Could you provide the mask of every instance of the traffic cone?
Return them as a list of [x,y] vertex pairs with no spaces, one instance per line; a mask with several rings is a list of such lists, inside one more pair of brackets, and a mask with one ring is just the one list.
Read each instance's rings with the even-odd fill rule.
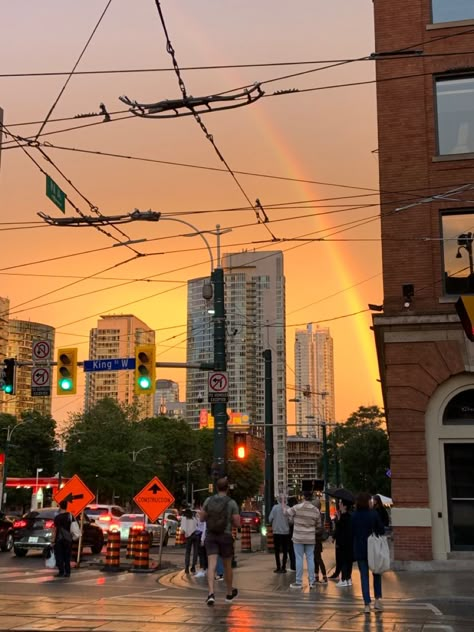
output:
[[266,536],[267,542],[267,552],[272,553],[274,552],[274,543],[272,526],[267,524],[266,528],[267,532]]
[[107,543],[105,563],[101,570],[108,572],[115,572],[120,571],[120,532],[115,532],[109,531]]
[[244,525],[241,529],[241,553],[252,553],[251,542],[251,533],[249,525]]

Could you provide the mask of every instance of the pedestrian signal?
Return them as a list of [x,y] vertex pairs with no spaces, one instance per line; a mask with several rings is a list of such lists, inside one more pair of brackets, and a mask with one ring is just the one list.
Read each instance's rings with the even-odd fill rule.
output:
[[9,395],[14,395],[16,391],[16,363],[14,358],[8,358],[4,360],[4,364],[2,368],[2,372],[1,379],[2,384],[1,387],[3,392]]
[[154,393],[156,389],[155,378],[155,344],[142,344],[135,347],[135,372],[134,389],[136,394],[147,394]]
[[57,395],[65,395],[76,394],[77,390],[77,348],[60,348],[57,352]]
[[467,337],[470,341],[474,341],[474,296],[460,296],[456,303],[456,309]]
[[234,433],[234,455],[237,460],[242,460],[246,459],[247,455],[247,434],[243,433]]

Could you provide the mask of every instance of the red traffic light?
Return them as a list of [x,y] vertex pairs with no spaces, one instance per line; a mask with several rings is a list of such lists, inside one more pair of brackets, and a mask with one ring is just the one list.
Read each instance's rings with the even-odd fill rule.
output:
[[247,434],[243,433],[234,433],[234,455],[237,460],[244,460],[247,456]]

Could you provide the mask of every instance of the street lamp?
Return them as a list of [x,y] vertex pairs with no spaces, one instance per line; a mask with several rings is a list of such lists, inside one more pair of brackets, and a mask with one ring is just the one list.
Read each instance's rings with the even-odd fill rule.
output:
[[4,453],[4,464],[3,485],[4,486],[0,485],[0,510],[6,502],[6,498],[7,494],[6,490],[8,469],[8,458],[9,448],[12,436],[14,431],[19,427],[26,423],[31,423],[34,419],[26,419],[12,426],[7,426],[7,434]]
[[135,463],[136,463],[137,457],[140,453],[146,450],[152,449],[152,446],[146,446],[148,447],[141,448],[141,449],[137,451],[133,451],[130,453],[132,456],[132,462]]
[[456,258],[462,258],[461,249],[465,249],[468,255],[470,275],[474,275],[473,245],[474,237],[474,233],[470,232],[460,234],[457,240],[458,247],[457,251]]
[[[34,494],[33,496],[32,494],[31,510],[35,510],[38,509],[38,495],[39,479],[39,475],[42,471],[43,473],[43,468],[36,468],[36,472],[35,487]],[[33,498],[34,495],[34,499]]]
[[203,461],[201,460],[203,459],[199,458],[187,463],[186,464],[186,488],[185,497],[186,503],[188,503],[189,491],[189,486],[190,470],[193,464],[199,462]]

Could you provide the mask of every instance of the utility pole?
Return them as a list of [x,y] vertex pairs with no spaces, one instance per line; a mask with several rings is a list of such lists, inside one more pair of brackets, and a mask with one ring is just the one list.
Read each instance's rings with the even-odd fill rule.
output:
[[326,529],[329,529],[330,521],[330,510],[329,512],[330,505],[330,501],[328,491],[328,461],[327,438],[327,425],[325,421],[321,422],[322,428],[323,454],[323,475],[324,481],[325,503],[325,523]]
[[[227,368],[226,355],[226,321],[224,300],[225,296],[224,289],[224,272],[218,260],[218,266],[213,270],[211,278],[213,284],[214,306],[214,371],[220,371],[225,372]],[[226,472],[227,416],[227,402],[216,402],[211,405],[214,421],[214,479],[222,478]]]
[[273,392],[272,385],[272,351],[268,349],[263,352],[264,364],[264,379],[265,423],[265,474],[264,487],[265,523],[268,523],[268,518],[273,504],[274,496],[274,455],[273,432]]

